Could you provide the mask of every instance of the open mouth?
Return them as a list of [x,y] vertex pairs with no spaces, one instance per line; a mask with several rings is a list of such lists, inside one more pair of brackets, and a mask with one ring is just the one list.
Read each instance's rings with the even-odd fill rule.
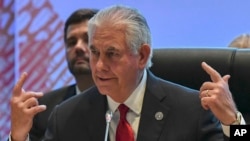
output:
[[111,79],[105,78],[100,78],[100,77],[98,78],[102,81],[107,81]]

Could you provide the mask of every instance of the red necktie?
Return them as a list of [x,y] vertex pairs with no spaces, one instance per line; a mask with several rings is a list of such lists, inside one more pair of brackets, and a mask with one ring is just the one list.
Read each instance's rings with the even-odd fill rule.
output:
[[126,116],[127,112],[129,109],[126,105],[122,104],[121,103],[119,107],[118,107],[120,114],[120,119],[116,132],[116,141],[134,141],[134,136],[133,131],[130,125],[126,119]]

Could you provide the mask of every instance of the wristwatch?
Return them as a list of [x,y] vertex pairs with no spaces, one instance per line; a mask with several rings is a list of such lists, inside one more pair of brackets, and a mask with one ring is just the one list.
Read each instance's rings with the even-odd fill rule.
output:
[[232,123],[230,124],[233,125],[240,125],[242,117],[242,114],[238,111],[237,110],[236,116],[236,120]]

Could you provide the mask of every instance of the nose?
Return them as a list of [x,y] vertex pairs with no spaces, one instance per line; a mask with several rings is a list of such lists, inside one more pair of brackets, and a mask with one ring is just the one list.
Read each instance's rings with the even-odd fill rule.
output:
[[85,42],[81,40],[78,40],[76,45],[75,48],[80,50],[84,50],[82,51],[86,52],[88,51],[88,43]]
[[78,55],[83,54],[84,54],[88,57],[89,56],[88,43],[85,42],[81,40],[78,40],[74,48],[75,48],[75,51]]
[[96,64],[96,70],[99,71],[108,71],[108,65],[106,60],[105,57],[102,57],[100,56],[97,61]]

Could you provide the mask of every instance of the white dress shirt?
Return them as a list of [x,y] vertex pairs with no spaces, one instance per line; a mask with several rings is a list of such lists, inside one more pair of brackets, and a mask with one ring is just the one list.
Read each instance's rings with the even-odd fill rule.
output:
[[75,87],[76,91],[76,95],[80,94],[83,92],[85,91],[83,91],[81,92],[78,86],[76,85]]
[[[127,120],[132,128],[134,133],[134,137],[135,141],[137,139],[138,129],[140,118],[142,106],[142,104],[145,92],[147,76],[146,70],[144,70],[144,73],[141,81],[138,86],[132,93],[124,103],[129,109],[129,110],[126,117],[127,117]],[[108,108],[113,112],[113,116],[111,122],[110,121],[110,126],[109,133],[110,141],[115,141],[116,130],[118,125],[120,116],[119,112],[118,107],[120,104],[111,99],[108,95],[107,97],[108,103]]]

